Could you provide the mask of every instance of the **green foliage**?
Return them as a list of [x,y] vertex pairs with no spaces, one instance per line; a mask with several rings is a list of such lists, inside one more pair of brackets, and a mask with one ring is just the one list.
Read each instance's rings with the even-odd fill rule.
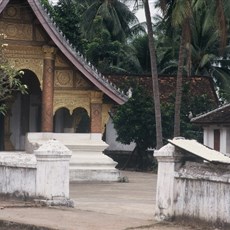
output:
[[8,45],[4,44],[4,35],[0,33],[0,113],[4,115],[6,114],[7,108],[7,100],[9,100],[14,94],[16,92],[26,93],[27,87],[21,83],[20,78],[23,74],[23,73],[24,72],[15,70],[14,67],[10,66],[5,57],[4,52],[4,48]]
[[[158,68],[159,73],[164,74],[171,74],[175,75],[177,73],[179,44],[180,38],[177,34],[181,34],[181,28],[177,26],[180,25],[186,15],[189,16],[189,33],[186,35],[192,34],[191,35],[186,44],[186,59],[183,68],[184,75],[211,76],[214,80],[216,86],[219,90],[219,94],[222,100],[230,100],[230,68],[229,50],[230,46],[223,46],[226,34],[224,33],[225,23],[229,23],[229,12],[230,2],[225,0],[219,2],[223,2],[223,4],[219,4],[215,1],[197,0],[191,1],[191,7],[185,5],[190,1],[169,1],[165,1],[166,6],[163,17],[156,17],[155,33]],[[159,3],[163,1],[158,0],[158,6],[163,6]],[[221,17],[216,14],[222,13]]]
[[51,4],[50,5],[49,0],[40,0],[42,5],[45,7],[43,8],[46,8],[51,14],[52,16],[54,12],[53,13],[53,8]]
[[87,58],[102,72],[107,74],[126,73],[135,71],[136,73],[139,72],[141,68],[138,60],[135,56],[135,51],[129,46],[120,42],[117,40],[113,41],[110,34],[108,30],[104,29],[100,31],[102,20],[102,18],[98,16],[94,22],[95,35],[93,40],[89,41],[86,40],[85,45],[85,50]]
[[[135,142],[141,151],[145,151],[148,147],[155,147],[155,117],[152,97],[149,96],[145,89],[133,85],[133,92],[132,96],[125,104],[118,107],[113,117],[114,126],[117,132],[118,136],[117,140],[124,144],[130,144],[131,142]],[[215,104],[205,93],[201,95],[193,95],[187,83],[183,88],[183,92],[181,114],[181,135],[186,138],[191,139],[196,139],[202,142],[202,128],[191,123],[188,116],[190,112],[195,116],[201,113],[209,111],[215,107]],[[165,139],[169,139],[173,137],[174,99],[174,95],[172,95],[167,102],[162,102],[161,108],[162,112],[162,120],[163,136]]]
[[83,52],[83,42],[81,37],[80,24],[80,19],[81,19],[79,14],[77,5],[74,1],[70,0],[59,0],[57,4],[53,8],[53,16],[59,27],[64,34],[79,51]]
[[150,56],[148,42],[148,36],[146,35],[140,35],[133,39],[133,41],[131,43],[133,47],[134,47],[136,51],[136,55],[139,61],[143,72],[146,73],[151,73],[151,69]]
[[136,56],[136,51],[134,47],[126,42],[130,37],[144,31],[144,29],[141,25],[137,24],[138,21],[134,13],[132,13],[126,5],[118,0],[112,1],[73,0],[59,0],[57,5],[51,6],[48,2],[48,0],[42,0],[43,4],[51,13],[61,30],[74,46],[81,52],[86,55],[87,59],[97,67],[102,72],[106,74],[138,73],[142,71],[138,58]]
[[95,34],[94,21],[97,17],[102,17],[101,30],[105,30],[109,31],[112,41],[116,40],[122,42],[122,43],[126,42],[126,38],[132,33],[131,26],[139,22],[134,13],[132,13],[126,5],[120,1],[116,0],[111,1],[105,0],[95,0],[97,1],[92,1],[90,5],[86,9],[82,17],[81,26],[84,37],[89,39],[89,40],[93,39]]
[[155,141],[155,120],[152,97],[147,94],[145,90],[138,86],[133,89],[132,96],[125,104],[118,107],[113,117],[114,126],[117,131],[118,135],[117,140],[124,144],[129,144],[134,141],[140,149],[145,150],[149,147],[155,146],[154,139]]

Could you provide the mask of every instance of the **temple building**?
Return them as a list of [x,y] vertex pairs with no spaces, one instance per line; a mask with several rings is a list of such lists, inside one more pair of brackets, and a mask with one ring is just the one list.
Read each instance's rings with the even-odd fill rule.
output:
[[7,150],[25,150],[25,140],[27,133],[34,132],[77,133],[90,133],[101,134],[108,119],[108,112],[113,104],[122,104],[127,100],[126,96],[103,76],[76,50],[72,46],[55,24],[55,23],[38,0],[2,0],[0,4],[0,32],[6,34],[8,47],[6,51],[6,56],[10,64],[18,70],[22,70],[24,73],[22,80],[28,87],[28,94],[22,95],[19,93],[8,103],[9,111],[6,118],[1,120],[1,137],[2,149]]

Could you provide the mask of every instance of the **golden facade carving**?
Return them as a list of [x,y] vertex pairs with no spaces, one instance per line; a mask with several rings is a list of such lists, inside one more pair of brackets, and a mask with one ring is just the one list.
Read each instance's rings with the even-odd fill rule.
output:
[[9,5],[6,9],[5,11],[4,9],[3,16],[5,18],[10,18],[19,19],[21,18],[19,5]]
[[49,59],[53,60],[55,59],[55,55],[57,50],[55,47],[45,45],[45,46],[42,47],[42,49],[44,56],[45,59]]
[[54,105],[53,103],[54,108],[53,110],[55,115],[55,113],[56,111],[61,108],[67,108],[70,112],[70,114],[72,114],[74,109],[80,107],[84,108],[90,116],[90,92],[85,91],[67,90],[55,90],[54,93]]
[[1,33],[3,33],[7,35],[7,39],[12,40],[24,40],[22,41],[31,40],[29,41],[33,40],[32,31],[32,25],[30,24],[21,24],[23,23],[18,24],[7,22],[5,22],[1,21],[0,23]]
[[55,87],[73,87],[73,71],[71,70],[56,70],[55,73],[55,83],[54,81]]
[[21,46],[9,45],[5,51],[6,57],[9,58],[24,58],[39,59],[43,59],[43,55],[41,47],[31,46]]
[[35,31],[35,40],[38,41],[45,41],[45,40],[38,28],[36,28]]
[[35,59],[19,58],[8,58],[9,63],[14,66],[17,70],[28,69],[34,72],[37,77],[38,78],[41,85],[42,85],[43,66],[43,60],[39,59]]
[[20,3],[18,4],[9,4],[3,12],[3,18],[8,19],[19,20],[28,21],[29,24],[33,18],[33,14],[32,10],[26,7],[23,8],[21,4]]
[[97,103],[102,104],[102,101],[103,93],[98,91],[92,91],[91,94],[91,103]]
[[62,67],[69,67],[68,62],[64,57],[58,54],[57,53],[55,60],[55,66]]
[[6,56],[10,64],[10,65],[14,66],[17,70],[28,69],[34,72],[38,78],[41,85],[42,85],[43,67],[43,56],[42,52],[41,47],[37,47],[23,46],[24,47],[18,46],[9,46],[5,51]]
[[76,73],[75,78],[75,88],[78,89],[83,89],[87,90],[85,89],[90,89],[92,88],[90,84],[79,74],[81,73]]

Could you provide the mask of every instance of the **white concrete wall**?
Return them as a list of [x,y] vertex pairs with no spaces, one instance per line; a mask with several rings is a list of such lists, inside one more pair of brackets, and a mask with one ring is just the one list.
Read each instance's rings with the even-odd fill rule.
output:
[[69,162],[71,155],[71,151],[57,140],[51,140],[46,142],[37,149],[34,154],[27,154],[23,152],[0,152],[0,194],[8,194],[26,197],[41,197],[52,201],[58,197],[58,201],[69,199]]
[[14,194],[18,196],[27,197],[35,197],[36,182],[35,177],[36,179],[36,159],[34,155],[30,155],[22,153],[8,152],[0,152],[0,194]]
[[207,222],[213,222],[230,223],[230,180],[229,169],[223,174],[218,169],[215,169],[211,173],[210,168],[200,164],[192,164],[188,164],[181,169],[176,175],[175,180],[175,199],[174,216],[188,216],[195,219],[198,218]]
[[214,224],[218,223],[224,225],[230,225],[230,166],[225,164],[212,164],[205,161],[200,163],[191,161],[191,155],[180,149],[180,151],[170,144],[169,144],[154,153],[154,155],[158,161],[158,180],[157,187],[156,208],[155,215],[158,220],[167,220],[175,218],[184,218],[192,220],[200,220],[210,224]]

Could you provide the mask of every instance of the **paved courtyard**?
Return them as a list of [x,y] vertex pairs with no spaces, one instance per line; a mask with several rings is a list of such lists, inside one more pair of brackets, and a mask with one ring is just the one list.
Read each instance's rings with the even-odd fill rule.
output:
[[1,199],[0,207],[0,229],[33,229],[35,228],[17,227],[13,228],[14,225],[7,228],[1,227],[7,221],[45,227],[50,229],[71,230],[121,230],[138,229],[145,230],[149,229],[166,230],[177,230],[206,229],[201,227],[193,228],[187,225],[177,225],[173,223],[158,223],[154,220],[155,192],[157,176],[152,173],[128,172],[123,170],[122,175],[128,177],[129,183],[95,183],[91,182],[73,183],[70,186],[70,197],[75,201],[75,208],[34,207],[33,203]]

